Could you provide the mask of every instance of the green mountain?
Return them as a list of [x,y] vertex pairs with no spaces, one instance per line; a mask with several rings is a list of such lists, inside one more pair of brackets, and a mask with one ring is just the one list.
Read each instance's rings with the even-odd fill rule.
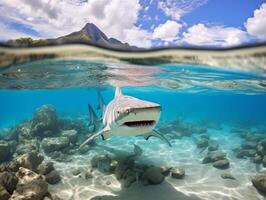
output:
[[31,38],[19,38],[14,40],[10,40],[6,43],[12,46],[20,46],[24,47],[31,46],[38,46],[54,44],[78,43],[85,43],[99,45],[99,46],[113,48],[118,49],[135,50],[140,48],[133,46],[131,46],[127,43],[123,43],[120,41],[114,38],[108,38],[97,26],[92,23],[87,23],[80,31],[74,32],[67,35],[52,39],[41,39],[35,40]]

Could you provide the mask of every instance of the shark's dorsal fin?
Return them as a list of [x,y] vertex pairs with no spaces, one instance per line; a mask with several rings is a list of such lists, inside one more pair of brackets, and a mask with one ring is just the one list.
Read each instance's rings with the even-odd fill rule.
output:
[[116,87],[115,96],[116,97],[120,96],[121,94],[122,96],[122,92],[120,87]]

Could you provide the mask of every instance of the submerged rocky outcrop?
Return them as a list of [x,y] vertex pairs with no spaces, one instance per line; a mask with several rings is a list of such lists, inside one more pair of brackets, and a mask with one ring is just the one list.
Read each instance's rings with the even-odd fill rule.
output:
[[[91,167],[103,173],[108,174],[115,174],[116,179],[120,181],[123,187],[130,187],[134,182],[138,182],[144,185],[154,185],[161,184],[165,179],[165,177],[171,175],[172,178],[179,179],[183,179],[185,175],[185,170],[178,167],[156,166],[151,166],[144,164],[136,163],[135,159],[131,156],[121,159],[113,158],[108,155],[95,155],[91,160]],[[87,172],[86,176],[92,177],[92,174]]]
[[45,152],[49,156],[53,158],[58,158],[58,161],[68,160],[68,155],[75,153],[78,146],[77,143],[82,137],[89,132],[88,129],[84,123],[77,121],[59,118],[57,114],[55,108],[51,105],[44,105],[36,110],[31,120],[25,121],[19,124],[15,127],[11,129],[9,133],[0,141],[0,162],[11,160],[13,156],[14,157],[33,151],[38,152]]
[[31,132],[34,136],[38,136],[42,138],[49,136],[53,136],[58,133],[59,130],[58,119],[55,108],[53,106],[49,105],[44,105],[42,106],[36,110],[32,120],[31,127]]
[[206,126],[202,126],[198,124],[188,123],[180,119],[176,119],[166,124],[159,125],[158,130],[165,135],[166,135],[167,138],[171,140],[174,139],[180,139],[184,137],[189,137],[195,134],[199,135],[200,134],[204,134],[208,131],[207,130]]
[[49,193],[48,188],[49,184],[53,185],[59,183],[61,180],[61,175],[54,167],[53,162],[44,160],[44,154],[58,161],[68,161],[68,155],[75,153],[78,147],[77,143],[81,134],[82,137],[86,131],[87,134],[86,126],[82,123],[71,120],[67,120],[59,118],[54,107],[50,105],[44,105],[36,110],[31,120],[25,121],[12,128],[0,141],[0,199],[3,200],[7,199],[18,200],[58,200],[58,197]]
[[[2,163],[0,166],[0,199],[23,200],[42,200],[46,197],[52,200],[58,200],[59,198],[50,194],[48,190],[48,184],[56,184],[61,180],[60,176],[53,168],[44,166],[50,166],[53,164],[49,163],[49,164],[44,161],[44,157],[40,154],[36,152],[30,152],[22,155],[13,161],[8,163]],[[49,177],[47,176],[49,173]]]
[[240,137],[243,139],[243,143],[238,147],[234,149],[233,150],[235,154],[236,157],[240,159],[250,159],[250,161],[256,164],[262,164],[263,167],[266,167],[266,137],[265,133],[253,133],[245,131],[240,133]]

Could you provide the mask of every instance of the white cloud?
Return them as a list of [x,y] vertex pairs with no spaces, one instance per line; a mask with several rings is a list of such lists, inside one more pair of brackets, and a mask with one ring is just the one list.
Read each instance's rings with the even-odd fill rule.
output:
[[162,9],[166,15],[171,17],[174,20],[180,20],[181,17],[185,14],[203,5],[208,1],[206,0],[166,0],[159,0],[158,3],[158,8]]
[[147,6],[143,9],[146,11],[150,10],[149,9],[149,6]]
[[154,39],[160,39],[166,41],[173,41],[177,39],[179,37],[177,36],[182,26],[182,24],[176,22],[176,21],[169,20],[162,24],[161,24],[154,29],[153,36]]
[[[63,1],[59,0],[9,0],[0,2],[0,18],[2,18],[9,22],[13,22],[24,25],[38,32],[41,37],[55,37],[64,35],[74,31],[80,30],[86,23],[90,22],[95,24],[109,37],[113,37],[129,44],[138,45],[147,47],[152,44],[147,36],[147,31],[137,28],[135,24],[136,24],[139,12],[141,8],[139,0],[122,1],[118,0],[91,0],[82,2],[79,0],[67,0]],[[8,37],[6,33],[1,33],[0,39]]]
[[248,36],[246,32],[234,27],[212,26],[207,26],[203,24],[196,24],[198,25],[194,25],[187,30],[187,32],[183,33],[183,41],[189,44],[203,46],[224,46],[222,47],[238,45],[248,40]]
[[254,36],[260,39],[265,40],[266,38],[266,3],[263,3],[260,8],[255,10],[254,12],[254,16],[250,18],[248,18],[245,24],[246,29],[249,34]]
[[135,27],[130,29],[124,30],[125,37],[125,41],[131,41],[131,44],[135,46],[142,47],[150,47],[151,45],[151,33],[143,29],[142,29]]

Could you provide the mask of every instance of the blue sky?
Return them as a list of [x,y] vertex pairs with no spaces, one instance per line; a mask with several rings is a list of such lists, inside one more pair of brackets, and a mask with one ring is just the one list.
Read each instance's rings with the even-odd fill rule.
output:
[[151,47],[180,45],[183,46],[196,46],[225,47],[258,42],[266,41],[266,0],[176,0],[132,0],[128,1],[118,0],[38,0],[8,0],[10,1],[0,2],[0,40],[3,41],[19,37],[50,38],[61,36],[81,29],[86,23],[90,22],[96,24],[107,36],[116,38],[124,42],[141,47]]

